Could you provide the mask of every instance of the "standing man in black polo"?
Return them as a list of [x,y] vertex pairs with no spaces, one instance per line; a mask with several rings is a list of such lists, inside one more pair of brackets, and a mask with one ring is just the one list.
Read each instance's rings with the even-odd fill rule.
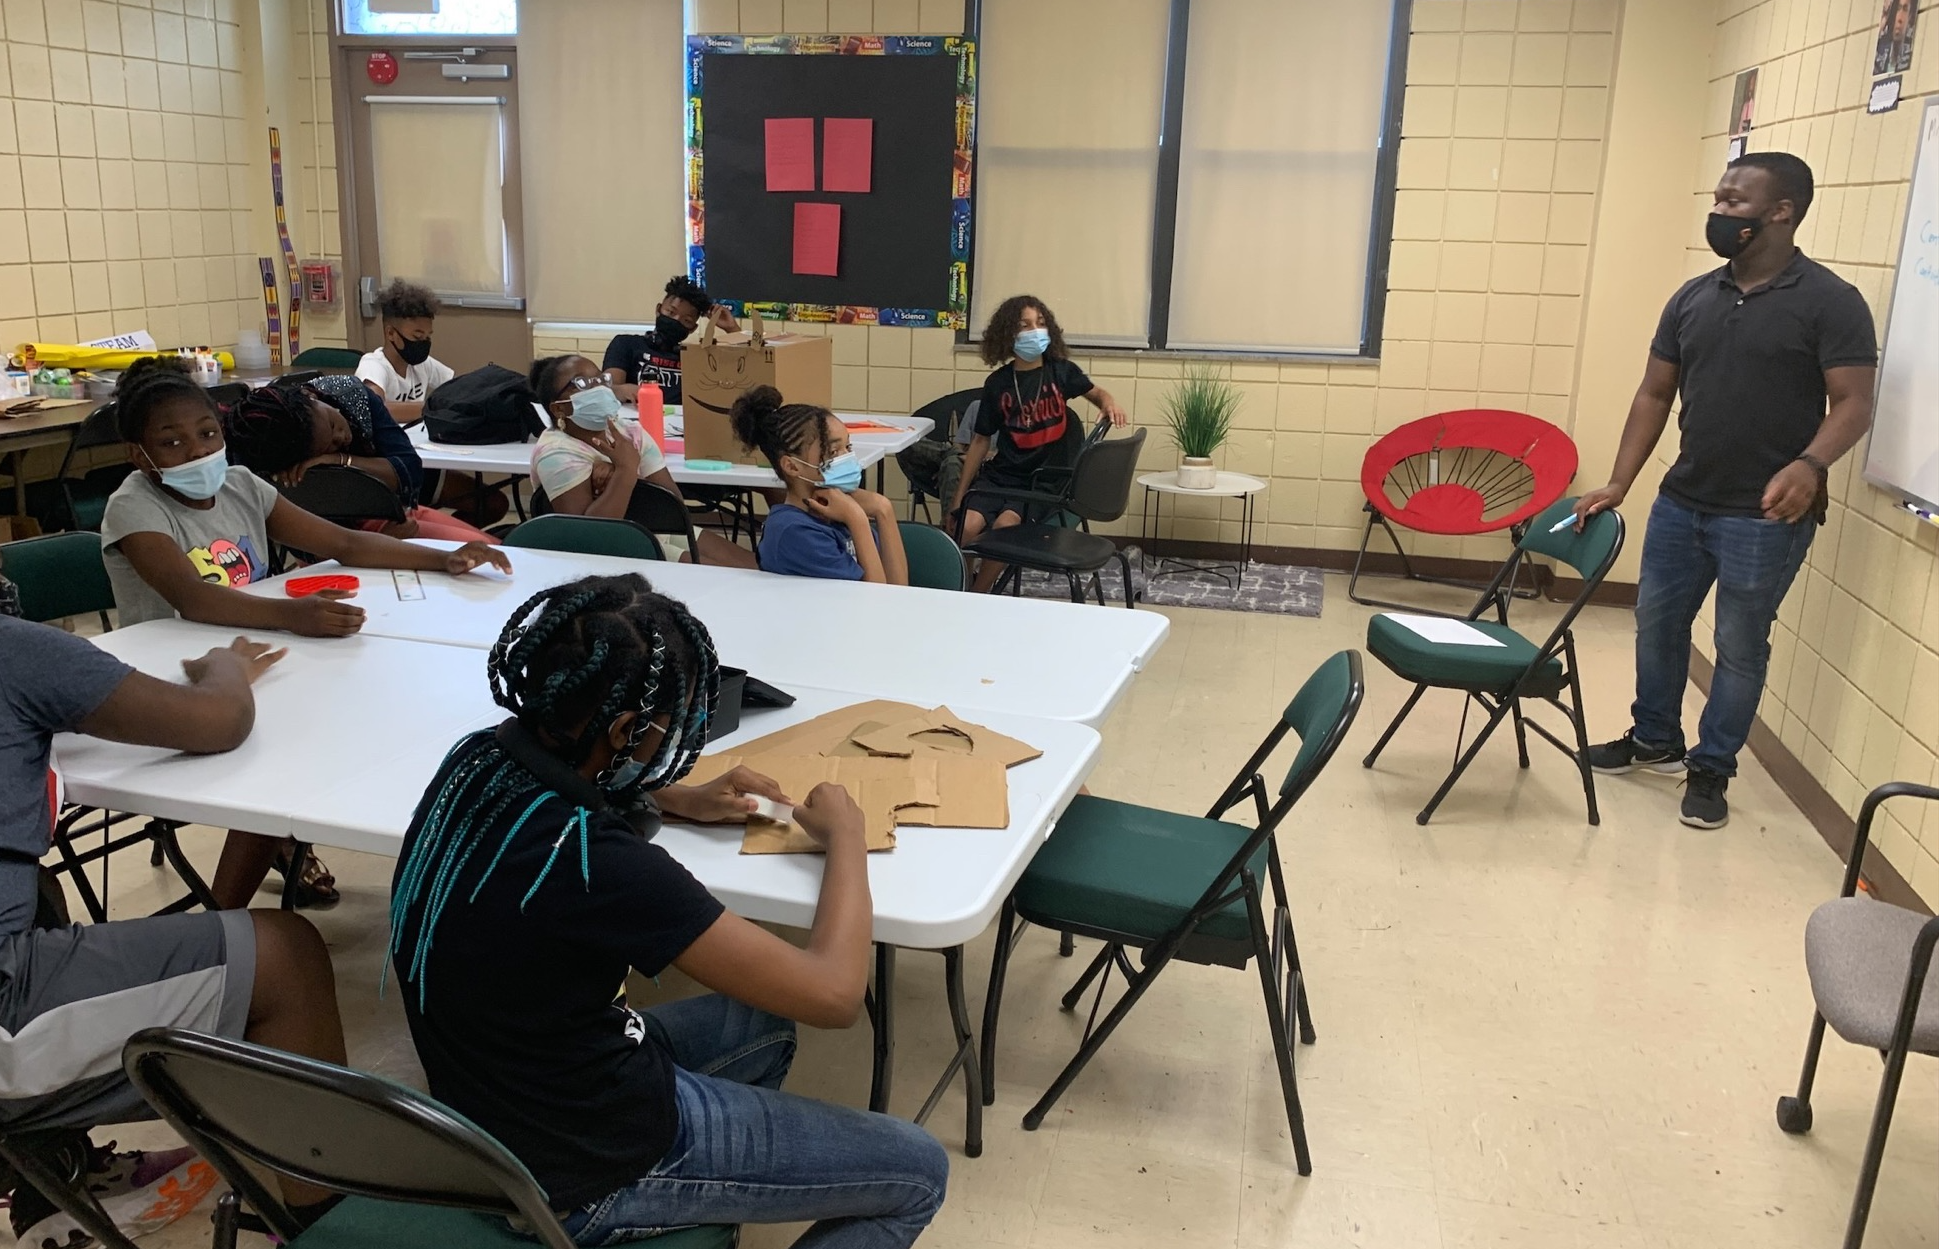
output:
[[[1812,171],[1794,154],[1750,153],[1730,163],[1717,187],[1705,236],[1727,265],[1685,283],[1669,301],[1652,343],[1644,377],[1630,408],[1609,485],[1583,494],[1576,507],[1583,518],[1620,504],[1665,429],[1672,402],[1681,395],[1680,451],[1652,507],[1643,549],[1636,612],[1636,695],[1629,732],[1589,751],[1597,772],[1688,773],[1680,814],[1686,826],[1717,829],[1729,820],[1725,791],[1761,700],[1770,652],[1770,628],[1823,518],[1828,467],[1861,440],[1870,425],[1877,350],[1873,320],[1859,291],[1798,251],[1793,238],[1814,197]],[[1694,749],[1686,750],[1681,714],[1694,619],[1713,584],[1716,590],[1715,673]]]

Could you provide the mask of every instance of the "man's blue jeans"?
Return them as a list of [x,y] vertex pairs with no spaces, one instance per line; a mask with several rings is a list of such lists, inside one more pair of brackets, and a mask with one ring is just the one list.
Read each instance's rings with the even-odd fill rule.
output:
[[1692,624],[1713,583],[1716,587],[1715,668],[1709,697],[1699,724],[1698,745],[1688,754],[1688,765],[1732,777],[1762,696],[1769,662],[1771,626],[1808,550],[1817,526],[1808,517],[1795,523],[1698,513],[1659,493],[1651,512],[1643,549],[1636,617],[1636,698],[1632,708],[1635,741],[1648,746],[1680,750],[1685,744],[1681,715],[1684,688],[1687,683]]
[[815,1221],[796,1243],[797,1249],[900,1249],[914,1243],[944,1202],[948,1156],[933,1136],[906,1121],[779,1092],[796,1050],[794,1024],[718,994],[675,1001],[640,1013],[674,1057],[679,1126],[673,1145],[651,1172],[633,1184],[568,1215],[564,1228],[583,1246],[621,1244],[685,1225]]

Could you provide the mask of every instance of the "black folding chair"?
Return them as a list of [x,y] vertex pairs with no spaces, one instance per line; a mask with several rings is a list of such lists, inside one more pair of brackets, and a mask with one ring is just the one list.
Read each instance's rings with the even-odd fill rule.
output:
[[[1061,1001],[1064,1011],[1073,1011],[1094,979],[1099,983],[1078,1051],[1022,1121],[1033,1131],[1172,960],[1242,969],[1256,962],[1299,1174],[1312,1171],[1290,1045],[1295,1026],[1303,1044],[1315,1041],[1276,841],[1276,831],[1333,756],[1356,716],[1365,689],[1359,654],[1349,649],[1330,657],[1309,677],[1266,737],[1203,818],[1081,795],[1073,800],[1003,906],[997,932],[981,1037],[985,1102],[993,1102],[998,1013],[1018,921],[1101,940],[1105,945]],[[1289,733],[1298,735],[1299,749],[1275,795],[1261,770]],[[1123,973],[1128,989],[1099,1023],[1098,1012],[1111,970]],[[1252,829],[1224,818],[1250,798],[1256,822]],[[1261,877],[1271,880],[1272,908],[1269,916]],[[1141,951],[1137,967],[1126,951]]]
[[1860,1249],[1864,1236],[1908,1053],[1939,1055],[1939,992],[1925,991],[1939,944],[1939,918],[1856,895],[1874,818],[1882,803],[1901,796],[1939,802],[1939,787],[1898,781],[1875,788],[1863,801],[1839,899],[1819,906],[1806,923],[1805,956],[1815,1007],[1797,1093],[1779,1098],[1776,1115],[1780,1128],[1791,1135],[1809,1132],[1813,1119],[1810,1099],[1827,1022],[1844,1040],[1880,1051],[1884,1066],[1847,1227],[1844,1249]]
[[[943,453],[954,442],[958,423],[981,396],[981,387],[957,391],[926,403],[911,414],[916,418],[926,418],[933,422],[932,428],[920,442],[942,444]],[[919,507],[926,517],[930,517],[929,498],[936,495],[939,503],[947,504],[948,500],[938,496],[939,485],[932,475],[927,477],[913,467],[917,464],[919,445],[906,449],[896,456],[910,490],[909,519],[913,521]]]
[[115,407],[112,401],[94,410],[75,428],[53,481],[28,483],[28,509],[47,531],[70,530],[99,531],[107,500],[134,468],[125,459],[82,471],[76,468],[77,459],[84,453],[106,446],[119,446],[122,441],[116,424]]
[[[123,1067],[138,1090],[232,1188],[216,1210],[215,1249],[232,1249],[243,1220],[238,1205],[245,1202],[272,1234],[301,1249],[333,1249],[337,1247],[531,1247],[533,1237],[550,1249],[574,1249],[544,1193],[519,1160],[484,1131],[422,1093],[369,1074],[235,1040],[160,1027],[135,1034],[124,1048]],[[310,1229],[303,1229],[278,1194],[251,1166],[349,1195]],[[734,1227],[704,1225],[655,1237],[657,1249],[731,1249],[739,1234]],[[516,1218],[531,1234],[521,1237],[506,1220]]]
[[[976,540],[963,546],[964,553],[1007,565],[992,590],[1020,593],[1023,568],[1065,575],[1073,603],[1084,602],[1084,575],[1101,607],[1105,602],[1100,571],[1115,558],[1120,567],[1127,609],[1136,605],[1128,557],[1113,539],[1089,533],[1089,523],[1114,521],[1126,512],[1147,430],[1135,429],[1127,438],[1109,439],[1096,434],[1084,441],[1064,489],[1022,491],[972,486],[967,497],[988,496],[999,498],[1024,518],[1022,525],[986,529]],[[1100,420],[1099,430],[1109,428]]]

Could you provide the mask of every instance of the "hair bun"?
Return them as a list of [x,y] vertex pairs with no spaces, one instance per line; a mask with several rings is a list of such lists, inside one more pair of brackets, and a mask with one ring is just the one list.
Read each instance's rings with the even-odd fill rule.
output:
[[745,392],[735,400],[730,411],[730,422],[733,431],[744,447],[757,447],[761,445],[763,428],[777,415],[783,405],[783,398],[779,390],[770,385],[759,385]]

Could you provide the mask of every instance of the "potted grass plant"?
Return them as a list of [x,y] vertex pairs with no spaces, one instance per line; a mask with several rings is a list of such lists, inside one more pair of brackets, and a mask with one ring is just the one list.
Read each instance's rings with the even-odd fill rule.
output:
[[1216,486],[1218,470],[1211,456],[1228,439],[1234,415],[1240,401],[1240,393],[1211,365],[1186,365],[1179,383],[1170,389],[1163,402],[1163,413],[1170,435],[1182,458],[1175,476],[1180,489],[1209,490]]

